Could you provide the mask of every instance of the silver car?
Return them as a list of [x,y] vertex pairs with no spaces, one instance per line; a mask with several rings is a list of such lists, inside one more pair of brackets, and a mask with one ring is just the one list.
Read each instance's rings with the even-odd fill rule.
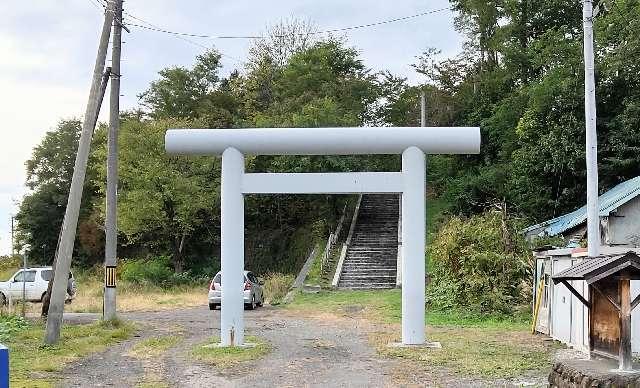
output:
[[[264,294],[263,289],[264,281],[260,280],[251,271],[244,271],[244,286],[243,290],[244,298],[244,304],[246,309],[253,310],[257,306],[262,306],[264,302]],[[221,305],[222,281],[221,272],[218,272],[210,283],[208,298],[209,306],[210,310],[214,310]]]

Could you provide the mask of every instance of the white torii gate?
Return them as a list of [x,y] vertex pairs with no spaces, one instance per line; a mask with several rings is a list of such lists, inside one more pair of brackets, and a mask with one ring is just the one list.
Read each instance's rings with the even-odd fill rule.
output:
[[[266,128],[244,129],[169,129],[164,139],[167,153],[197,155],[222,155],[221,194],[221,264],[223,289],[221,305],[221,346],[244,346],[243,285],[241,276],[244,270],[244,194],[344,194],[367,193],[402,193],[402,345],[419,345],[425,343],[425,181],[426,175],[425,154],[477,154],[480,150],[480,129],[475,127],[358,127],[354,128]],[[402,172],[306,173],[245,173],[244,154],[269,155],[342,155],[369,154],[402,154]]]

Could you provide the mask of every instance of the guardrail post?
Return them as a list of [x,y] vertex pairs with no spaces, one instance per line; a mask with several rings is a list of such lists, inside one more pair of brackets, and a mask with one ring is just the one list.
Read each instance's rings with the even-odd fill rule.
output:
[[9,388],[9,352],[8,348],[0,344],[0,388]]

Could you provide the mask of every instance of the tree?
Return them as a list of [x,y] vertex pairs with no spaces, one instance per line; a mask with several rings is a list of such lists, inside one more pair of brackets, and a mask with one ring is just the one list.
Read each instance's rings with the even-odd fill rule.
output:
[[196,63],[192,68],[172,67],[159,71],[160,79],[152,82],[148,90],[139,95],[143,105],[149,110],[150,117],[157,119],[199,119],[206,126],[212,128],[227,128],[232,124],[237,107],[230,93],[227,80],[220,79],[219,75],[221,55],[214,49],[196,57]]
[[[220,164],[218,158],[176,156],[167,154],[164,149],[164,134],[168,128],[202,127],[203,123],[195,121],[161,120],[146,121],[128,120],[122,123],[119,139],[120,145],[120,179],[118,213],[118,227],[126,238],[124,245],[135,244],[157,254],[169,254],[176,273],[184,271],[185,255],[193,241],[189,240],[204,223],[215,225],[219,223],[219,178]],[[104,194],[106,172],[104,163],[100,163],[95,167],[98,172],[96,183]],[[97,152],[102,157],[106,151],[104,147]]]
[[[51,264],[57,247],[58,237],[65,211],[81,128],[81,121],[73,119],[60,122],[56,128],[48,132],[40,144],[34,148],[32,156],[26,163],[27,175],[26,185],[31,191],[23,198],[16,216],[17,224],[17,244],[30,246],[29,256],[34,263]],[[85,250],[82,242],[85,235],[83,225],[87,227],[86,221],[91,212],[92,202],[96,195],[96,188],[92,183],[92,174],[90,170],[84,188],[80,216],[80,231],[77,235],[74,247],[74,257],[81,262],[94,262],[97,258],[94,252]],[[94,142],[100,142],[100,138]]]
[[309,48],[318,41],[315,37],[317,30],[316,26],[310,21],[291,17],[281,21],[268,27],[264,37],[263,38],[254,40],[249,50],[249,56],[248,67],[251,71],[256,65],[258,65],[266,60],[272,64],[277,68],[282,68],[287,64],[292,56]]
[[[467,214],[480,212],[494,201],[504,199],[521,214],[537,221],[569,211],[584,203],[584,132],[582,34],[582,16],[579,4],[568,0],[550,0],[538,2],[515,0],[484,2],[473,0],[454,0],[453,5],[459,12],[457,26],[467,37],[464,54],[436,61],[434,49],[427,50],[416,65],[416,70],[429,78],[429,84],[445,96],[450,113],[448,125],[480,125],[482,133],[481,153],[477,156],[457,156],[438,158],[448,162],[431,166],[430,175],[437,178],[435,185],[452,204],[454,211]],[[601,190],[637,175],[640,166],[637,109],[640,104],[637,91],[638,79],[634,58],[640,53],[640,44],[634,31],[639,27],[636,16],[639,9],[638,0],[624,0],[602,12],[596,20],[598,123]]]

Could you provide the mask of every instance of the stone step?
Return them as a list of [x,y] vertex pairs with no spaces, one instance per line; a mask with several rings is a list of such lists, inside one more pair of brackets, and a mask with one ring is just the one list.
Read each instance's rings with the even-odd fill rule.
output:
[[350,251],[374,251],[389,250],[396,249],[397,245],[396,244],[390,245],[373,245],[369,246],[362,244],[364,245],[352,245],[348,247],[349,252]]
[[398,237],[398,220],[400,209],[399,195],[393,194],[367,194],[362,197],[358,216],[351,240],[343,266],[338,288],[351,289],[384,289],[395,288],[397,271]]
[[340,283],[338,287],[345,289],[355,289],[353,290],[360,289],[364,290],[367,289],[390,289],[395,288],[396,284],[395,283],[377,283],[353,284],[348,282],[346,283]]
[[342,267],[346,269],[357,268],[365,269],[372,268],[370,269],[387,268],[396,268],[396,260],[386,260],[384,261],[345,261]]
[[343,273],[361,272],[361,270],[378,271],[390,271],[395,272],[397,268],[395,265],[375,265],[370,265],[365,266],[359,265],[347,265],[343,266]]
[[397,258],[392,258],[388,257],[380,259],[372,258],[374,259],[367,258],[349,259],[345,259],[343,265],[362,266],[379,265],[383,266],[387,266],[393,264],[394,266],[397,261]]
[[376,268],[370,268],[366,267],[368,268],[352,268],[348,270],[346,270],[342,273],[359,273],[375,275],[378,274],[384,274],[386,275],[391,274],[395,274],[396,272],[396,268],[394,267]]
[[340,280],[346,282],[362,282],[383,283],[385,282],[392,283],[396,281],[396,276],[362,276],[346,274],[342,274]]

